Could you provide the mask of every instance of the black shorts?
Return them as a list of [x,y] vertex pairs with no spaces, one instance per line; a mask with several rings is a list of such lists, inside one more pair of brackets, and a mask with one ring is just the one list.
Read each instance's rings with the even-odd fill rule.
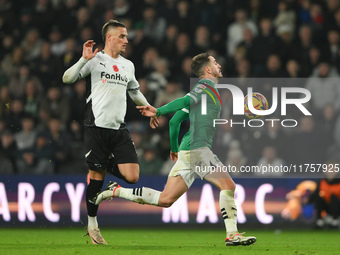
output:
[[116,130],[97,127],[85,127],[84,131],[85,149],[85,154],[86,162],[90,170],[98,171],[107,169],[109,160],[113,158],[116,164],[133,163],[138,163],[138,159],[134,144],[129,133],[127,129],[122,129]]

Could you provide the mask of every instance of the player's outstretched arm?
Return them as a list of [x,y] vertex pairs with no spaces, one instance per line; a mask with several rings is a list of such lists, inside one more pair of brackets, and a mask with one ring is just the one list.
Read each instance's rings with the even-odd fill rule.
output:
[[[62,78],[63,82],[67,84],[69,84],[75,82],[79,77],[79,73],[86,63],[96,55],[98,51],[98,49],[96,49],[93,53],[93,47],[96,43],[92,41],[94,40],[88,40],[88,41],[84,43],[82,56],[77,63],[76,63],[68,69],[65,72]],[[90,72],[88,71],[84,73],[84,77]]]
[[154,107],[150,105],[145,105],[147,106],[136,106],[137,110],[138,108],[139,110],[143,116],[152,117],[156,117],[157,111],[158,110]]
[[136,108],[140,110],[141,114],[144,116],[151,117],[164,115],[170,113],[175,112],[183,108],[189,108],[191,102],[190,100],[190,96],[187,95],[185,96],[177,99],[157,109],[151,106],[152,108],[147,107],[149,106],[137,106]]

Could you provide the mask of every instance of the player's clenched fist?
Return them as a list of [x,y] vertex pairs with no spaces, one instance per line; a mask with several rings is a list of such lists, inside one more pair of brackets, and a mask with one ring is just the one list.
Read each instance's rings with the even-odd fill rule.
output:
[[83,45],[83,51],[82,55],[85,59],[89,60],[93,58],[97,53],[98,51],[98,47],[93,53],[93,47],[96,43],[92,40],[90,40],[86,41]]

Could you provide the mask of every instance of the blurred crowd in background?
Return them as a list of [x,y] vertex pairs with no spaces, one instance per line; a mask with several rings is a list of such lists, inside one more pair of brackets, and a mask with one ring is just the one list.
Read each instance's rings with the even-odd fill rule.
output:
[[[340,142],[340,85],[339,81],[340,65],[340,0],[195,0],[189,1],[177,0],[0,0],[0,174],[15,173],[32,174],[87,173],[83,149],[83,116],[85,105],[85,81],[80,80],[70,85],[63,84],[61,78],[65,70],[78,61],[81,56],[82,46],[86,40],[93,39],[96,43],[95,48],[104,49],[100,31],[104,23],[111,19],[122,21],[127,26],[129,44],[123,56],[133,61],[141,90],[151,104],[158,107],[186,94],[190,89],[190,78],[194,77],[190,67],[192,56],[202,52],[210,52],[221,65],[224,76],[238,79],[241,89],[246,93],[247,82],[251,78],[304,78],[302,84],[312,92],[312,98],[307,107],[314,115],[305,117],[293,108],[288,117],[297,119],[299,124],[296,128],[282,128],[280,122],[267,122],[262,128],[254,128],[224,125],[218,128],[213,150],[225,164],[235,165],[324,163],[329,160],[338,161]],[[170,146],[168,128],[169,116],[162,116],[158,130],[153,130],[148,126],[149,119],[140,115],[129,98],[126,121],[139,155],[142,174],[167,174],[172,165],[169,156]],[[223,105],[222,118],[226,119],[235,118],[231,114],[231,95],[227,90],[221,92]],[[272,88],[275,84],[260,82],[255,89],[267,97],[270,105]],[[189,129],[189,121],[182,123],[181,137]],[[297,86],[285,83],[279,86]],[[277,115],[269,118],[283,118]]]

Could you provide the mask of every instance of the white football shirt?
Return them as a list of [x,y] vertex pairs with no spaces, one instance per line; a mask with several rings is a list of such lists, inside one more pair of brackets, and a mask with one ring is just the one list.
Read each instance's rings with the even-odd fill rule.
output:
[[85,78],[86,84],[86,101],[85,126],[94,126],[118,130],[124,121],[127,106],[126,91],[139,90],[139,85],[135,77],[135,71],[134,64],[130,61],[119,55],[117,59],[112,58],[103,51],[101,51],[93,58],[86,63],[81,69],[79,73],[79,79]]

